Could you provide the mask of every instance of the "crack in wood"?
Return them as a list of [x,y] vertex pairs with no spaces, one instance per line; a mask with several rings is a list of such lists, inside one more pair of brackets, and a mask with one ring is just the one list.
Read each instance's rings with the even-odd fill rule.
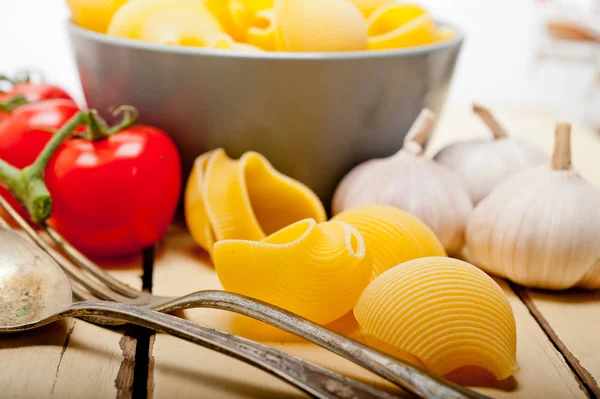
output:
[[155,359],[153,355],[153,351],[156,335],[157,334],[152,334],[150,338],[148,354],[149,357],[148,370],[147,387],[148,399],[150,399],[153,397],[154,387],[154,381],[153,379],[154,375]]
[[[153,343],[154,332],[144,328],[135,326],[129,328],[120,341],[123,357],[115,383],[117,390],[117,399],[146,398],[151,397],[149,388],[154,386],[149,384],[153,380],[149,370],[153,370],[153,358],[150,354]],[[142,287],[144,291],[151,292],[152,284],[152,273],[154,258],[154,248],[144,249],[142,264],[143,273],[140,277],[142,281]]]
[[563,357],[565,361],[577,379],[583,390],[592,398],[600,399],[600,388],[598,383],[588,370],[583,367],[575,355],[572,354],[550,325],[529,295],[528,289],[514,283],[509,282],[510,287],[525,305],[538,324],[552,343],[556,349]]
[[74,330],[75,326],[77,322],[74,320],[72,325],[70,329],[68,331],[65,337],[65,338],[60,354],[58,363],[56,369],[55,373],[55,377],[53,383],[50,394],[52,396],[55,390],[55,389],[57,382],[61,364],[65,353],[68,348],[70,342],[70,338]]
[[136,356],[137,339],[135,328],[129,328],[120,340],[119,345],[122,351],[123,358],[115,382],[115,386],[117,389],[117,399],[130,399],[133,395],[134,375]]

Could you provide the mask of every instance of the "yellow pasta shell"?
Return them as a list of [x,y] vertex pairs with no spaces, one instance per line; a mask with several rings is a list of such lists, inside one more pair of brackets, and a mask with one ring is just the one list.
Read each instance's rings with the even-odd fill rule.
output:
[[419,258],[437,256],[447,256],[443,246],[431,229],[421,220],[409,213],[391,206],[379,205],[367,205],[343,212],[334,217],[333,220],[343,221],[348,223],[357,229],[363,237],[373,262],[373,277],[376,277],[391,268],[407,261]]
[[252,24],[246,32],[245,37],[246,42],[250,44],[268,51],[276,51],[276,22],[275,15],[273,10],[261,10],[255,14],[255,18]]
[[245,36],[247,31],[253,26],[258,12],[268,10],[274,7],[274,0],[229,0],[229,9],[234,23],[241,36]]
[[367,46],[371,50],[376,50],[411,47],[430,44],[436,41],[437,37],[437,28],[435,22],[429,13],[421,7],[415,5],[398,3],[392,0],[385,3],[375,10],[367,20],[369,41]]
[[221,34],[222,30],[218,20],[204,7],[176,5],[171,8],[156,13],[149,17],[142,26],[142,28],[139,39],[150,42],[164,44],[202,47],[209,46],[214,40],[215,36]]
[[463,261],[441,257],[432,257],[413,260],[392,268],[371,282],[361,296],[354,310],[354,314],[362,330],[399,349],[419,358],[427,368],[442,376],[464,366],[476,366],[489,370],[498,380],[505,379],[519,370],[516,361],[516,329],[514,315],[505,294],[492,278],[476,267]]
[[239,43],[234,41],[230,36],[225,33],[221,33],[221,34],[214,36],[212,41],[209,46],[213,48],[251,52],[262,52],[263,50],[259,48],[249,44],[245,43]]
[[206,11],[206,7],[201,0],[129,0],[115,13],[108,27],[107,32],[109,35],[122,37],[132,39],[140,39],[144,25],[149,18],[157,13],[161,13],[178,6],[190,7],[195,12],[201,13]]
[[260,240],[284,227],[304,218],[313,218],[319,222],[326,220],[326,215],[322,204],[316,195],[306,186],[276,171],[262,155],[254,152],[245,153],[238,161],[230,159],[223,150],[216,151],[208,166],[206,186],[204,197],[207,210],[217,240],[235,239]]
[[369,17],[373,11],[382,5],[386,0],[348,0],[358,8],[365,17]]
[[276,0],[274,10],[278,22],[277,37],[277,48],[281,51],[315,52],[324,51],[343,51],[364,50],[367,46],[367,24],[359,10],[346,0]]
[[193,171],[186,186],[185,203],[186,221],[192,234],[200,246],[210,252],[215,241],[226,239],[260,240],[286,226],[306,218],[311,218],[321,222],[326,220],[325,210],[318,197],[306,186],[276,171],[263,156],[254,152],[245,153],[238,161],[228,157],[223,149],[219,149],[203,155],[196,160]]
[[113,16],[116,12],[127,0],[66,0],[71,13],[72,21],[79,26],[96,32],[105,33],[110,22]]
[[229,0],[203,0],[206,6],[213,14],[219,21],[221,25],[225,32],[231,36],[234,40],[238,40],[242,39],[241,33],[237,30],[230,11],[229,4]]
[[187,182],[184,197],[184,210],[188,228],[195,241],[212,255],[213,246],[216,241],[206,210],[203,197],[205,180],[206,180],[206,171],[210,159],[215,152],[211,151],[202,155],[195,160],[193,168]]
[[246,32],[253,23],[255,15],[258,11],[273,8],[274,4],[274,0],[204,0],[207,6],[218,19],[226,32],[236,41],[240,41],[244,39]]
[[371,277],[372,265],[365,248],[365,244],[359,232],[351,226],[343,222],[329,222],[318,224],[313,219],[306,219],[288,226],[260,241],[225,240],[216,243],[214,249],[214,262],[217,273],[224,289],[269,302],[321,324],[329,323],[341,317],[351,310]]

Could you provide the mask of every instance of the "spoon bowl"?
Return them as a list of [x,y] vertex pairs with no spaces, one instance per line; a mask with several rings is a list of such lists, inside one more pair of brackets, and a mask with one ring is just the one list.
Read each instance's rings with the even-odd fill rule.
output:
[[13,328],[21,330],[28,325],[35,324],[60,312],[73,304],[70,282],[67,277],[54,261],[50,258],[35,245],[10,230],[0,229],[0,330]]

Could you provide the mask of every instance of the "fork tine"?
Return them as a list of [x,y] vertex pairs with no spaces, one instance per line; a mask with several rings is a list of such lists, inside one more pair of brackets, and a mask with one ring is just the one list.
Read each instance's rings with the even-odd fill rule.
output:
[[36,245],[37,245],[54,259],[65,273],[73,280],[84,286],[91,293],[101,299],[110,301],[121,302],[129,302],[130,298],[122,296],[111,290],[106,286],[100,284],[96,281],[85,276],[83,271],[74,265],[46,242],[18,213],[1,195],[0,197],[0,204],[28,235]]
[[74,281],[70,281],[74,300],[79,301],[86,301],[95,299],[95,297],[81,285],[78,283]]
[[71,261],[83,269],[87,271],[115,292],[130,298],[138,298],[142,293],[138,290],[132,288],[128,285],[120,281],[102,269],[82,253],[66,241],[66,239],[50,226],[43,226],[44,231],[48,234],[55,244],[68,256]]
[[6,220],[3,219],[5,218],[0,217],[0,227],[10,230],[12,230],[12,228]]

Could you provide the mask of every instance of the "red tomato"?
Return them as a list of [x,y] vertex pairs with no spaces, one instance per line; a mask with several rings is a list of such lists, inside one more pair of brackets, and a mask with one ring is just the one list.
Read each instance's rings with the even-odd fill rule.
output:
[[52,99],[62,99],[73,100],[71,96],[63,89],[57,86],[42,82],[38,83],[25,82],[16,84],[13,87],[7,94],[13,97],[19,95],[23,95],[28,102],[35,102]]
[[66,141],[53,157],[46,170],[46,182],[53,199],[53,213],[48,222],[76,247],[86,254],[96,257],[109,257],[134,254],[158,241],[172,221],[178,203],[181,186],[181,161],[177,150],[171,139],[161,130],[145,126],[133,126],[102,140],[92,141],[76,138]]
[[[24,105],[13,111],[10,117],[0,123],[0,158],[19,169],[31,165],[52,136],[52,132],[57,130],[80,110],[72,100],[57,99]],[[26,212],[10,194],[6,189],[0,186],[0,195],[8,199],[19,211],[21,215],[26,216]]]

